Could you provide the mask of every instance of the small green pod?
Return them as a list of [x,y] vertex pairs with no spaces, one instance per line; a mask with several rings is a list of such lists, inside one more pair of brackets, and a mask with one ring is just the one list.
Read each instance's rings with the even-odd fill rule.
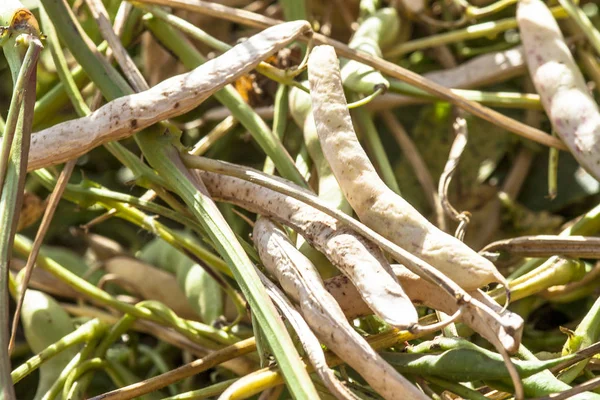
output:
[[[450,380],[460,382],[479,380],[492,380],[511,379],[501,356],[490,352],[485,352],[470,348],[459,348],[446,351],[440,354],[381,353],[382,357],[402,373],[436,376]],[[556,359],[541,361],[531,361],[513,360],[514,365],[522,378],[532,375],[567,361],[569,358],[562,357]]]
[[[349,44],[350,48],[378,57],[382,57],[381,49],[393,41],[398,35],[400,28],[400,21],[396,10],[392,8],[383,8],[374,13],[373,15],[365,19],[357,30]],[[373,93],[377,88],[382,87],[389,88],[389,82],[378,70],[354,60],[351,60],[344,63],[341,72],[342,79],[345,87],[358,93],[369,94]]]
[[[546,370],[528,377],[522,380],[524,390],[525,394],[528,398],[533,397],[541,397],[571,389],[571,386],[557,379],[551,372]],[[513,389],[508,379],[502,381],[486,381],[485,383],[491,387],[501,391],[511,392]],[[600,395],[592,392],[584,392],[571,397],[570,400],[600,400]]]
[[[70,317],[64,309],[51,297],[42,292],[29,289],[25,294],[21,317],[22,324],[26,340],[32,351],[37,354],[76,329]],[[79,351],[79,346],[74,346],[66,349],[40,366],[40,378],[34,400],[40,400],[57,379],[64,368]]]

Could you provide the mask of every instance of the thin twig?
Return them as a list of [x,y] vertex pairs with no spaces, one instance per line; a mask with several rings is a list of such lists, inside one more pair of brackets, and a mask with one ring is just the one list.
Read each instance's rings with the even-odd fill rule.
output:
[[460,158],[466,147],[468,139],[468,132],[466,120],[460,114],[454,122],[453,127],[456,135],[451,148],[449,156],[439,181],[438,190],[438,196],[441,206],[444,210],[451,218],[459,223],[455,233],[455,236],[462,241],[466,232],[466,228],[470,220],[470,213],[464,211],[458,212],[450,202],[448,198],[448,190],[453,176],[458,166]]
[[600,238],[595,237],[573,236],[545,235],[538,235],[536,236],[527,236],[519,237],[497,241],[489,244],[480,251],[483,252],[491,253],[502,252],[506,252],[526,257],[549,257],[555,255],[578,258],[600,259]]
[[113,55],[122,69],[132,87],[138,92],[148,90],[149,86],[146,82],[143,76],[123,46],[120,39],[113,28],[107,11],[103,3],[99,0],[86,0],[89,8],[100,30],[103,37],[108,43]]
[[216,366],[224,362],[250,353],[256,350],[255,339],[250,337],[235,344],[214,352],[202,358],[158,376],[91,398],[90,400],[128,400],[155,391],[186,378],[207,370]]
[[51,223],[59,202],[61,199],[66,186],[70,178],[77,161],[78,160],[74,159],[67,162],[58,179],[55,188],[52,193],[41,223],[36,235],[31,252],[28,257],[25,269],[25,275],[22,281],[18,299],[12,322],[12,331],[9,343],[9,354],[13,350],[21,311],[23,304],[27,288],[31,275],[45,236]]

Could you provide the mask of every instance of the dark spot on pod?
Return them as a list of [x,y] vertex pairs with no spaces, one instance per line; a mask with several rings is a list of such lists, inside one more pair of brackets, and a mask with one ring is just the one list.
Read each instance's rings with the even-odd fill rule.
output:
[[132,128],[136,128],[138,125],[137,119],[133,119],[132,121],[131,119],[130,126]]
[[181,103],[177,102],[173,105],[173,109],[175,109],[179,108],[180,104]]

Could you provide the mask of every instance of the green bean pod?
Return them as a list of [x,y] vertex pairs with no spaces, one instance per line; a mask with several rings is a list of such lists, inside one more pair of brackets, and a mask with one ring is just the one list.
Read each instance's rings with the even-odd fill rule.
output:
[[[382,353],[382,357],[402,373],[436,376],[454,381],[462,382],[478,380],[492,380],[511,379],[505,365],[501,355],[487,351],[483,351],[472,348],[456,348],[436,354]],[[543,361],[532,361],[512,360],[521,378],[527,377],[570,360],[572,355],[555,359]]]
[[[349,44],[350,48],[373,55],[378,57],[382,57],[381,48],[394,41],[398,34],[400,27],[400,21],[396,10],[392,8],[383,8],[374,13],[373,15],[365,19],[356,32]],[[389,88],[389,82],[378,70],[354,60],[346,61],[341,70],[342,79],[345,87],[359,93],[370,94],[380,87]]]
[[[75,329],[70,317],[64,309],[51,297],[39,291],[29,289],[26,293],[21,314],[21,319],[26,340],[32,351],[38,353],[74,331]],[[40,400],[57,379],[64,368],[78,352],[80,346],[74,346],[66,349],[40,366],[40,376],[34,400]]]
[[[577,327],[575,331],[569,336],[563,347],[562,354],[571,354],[583,348],[591,345],[597,341],[600,334],[600,298],[597,298],[593,305],[588,311],[586,315]],[[589,361],[584,360],[568,368],[559,375],[559,379],[565,383],[569,383],[575,379],[584,369]]]
[[[571,386],[559,380],[549,371],[546,370],[530,376],[522,380],[524,390],[526,397],[541,397],[571,389]],[[485,383],[491,387],[500,390],[508,392],[512,391],[512,385],[506,380],[502,381],[486,381]],[[571,397],[570,400],[600,400],[600,395],[592,392],[584,392]]]
[[[525,394],[529,397],[537,397],[559,392],[570,389],[570,386],[556,378],[548,369],[573,358],[569,356],[541,362],[534,357],[522,346],[519,353],[526,361],[515,360],[516,367],[521,376]],[[439,337],[433,340],[424,342],[406,349],[410,353],[414,355],[420,355],[434,351],[470,350],[481,354],[476,357],[486,356],[482,364],[475,364],[479,371],[479,366],[484,365],[483,369],[490,365],[488,360],[492,359],[496,366],[506,374],[504,378],[497,380],[484,380],[492,387],[508,392],[513,390],[501,356],[474,344],[465,339]],[[587,391],[572,398],[579,400],[598,400],[600,396]],[[466,358],[459,363],[472,365],[477,361]],[[435,365],[441,368],[443,365]],[[481,374],[476,376],[480,378]]]

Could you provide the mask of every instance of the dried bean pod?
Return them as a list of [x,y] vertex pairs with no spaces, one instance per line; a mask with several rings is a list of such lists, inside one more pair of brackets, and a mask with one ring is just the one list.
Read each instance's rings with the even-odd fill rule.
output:
[[305,21],[294,21],[268,28],[257,34],[218,57],[211,60],[192,71],[166,80],[146,91],[119,98],[110,102],[87,116],[55,125],[32,135],[28,169],[32,170],[61,163],[85,153],[95,147],[107,142],[125,138],[142,129],[162,120],[183,114],[196,107],[217,91],[237,79],[257,66],[259,62],[288,44],[302,34],[310,31],[310,25]]
[[326,291],[314,265],[295,248],[284,233],[267,219],[261,218],[254,227],[254,238],[261,259],[266,267],[279,281],[286,292],[300,304],[301,311],[306,321],[326,345],[353,368],[363,376],[373,389],[387,399],[423,399],[428,398],[380,357],[352,327],[347,321],[342,311],[331,295]]
[[105,261],[103,266],[106,272],[112,274],[126,282],[133,287],[144,299],[160,301],[175,312],[179,317],[190,319],[198,319],[198,315],[191,306],[179,285],[175,277],[171,274],[140,261],[134,258],[123,256],[117,256]]
[[[524,322],[520,316],[507,310],[502,310],[492,299],[478,291],[468,293],[499,314],[497,319],[484,318],[473,307],[465,307],[461,319],[469,327],[491,342],[501,337],[507,348],[512,351],[518,348],[519,341],[514,339],[521,335]],[[392,266],[394,272],[408,296],[414,304],[419,304],[450,314],[456,313],[458,307],[454,298],[437,286],[409,271],[406,267],[397,264]],[[352,319],[369,315],[371,311],[358,295],[355,289],[345,276],[339,276],[325,280],[325,286],[340,306],[348,319]]]
[[206,172],[201,172],[202,179],[213,198],[238,205],[250,211],[271,217],[281,223],[290,226],[300,234],[314,247],[321,252],[348,277],[358,290],[359,294],[374,312],[390,325],[405,329],[417,323],[417,313],[393,274],[390,266],[380,249],[347,227],[341,225],[333,218],[293,198],[249,182],[237,178]]
[[[263,217],[258,220],[253,229],[255,246],[258,251],[261,260],[269,273],[277,278],[287,294],[298,303],[303,311],[312,307],[318,298],[334,306],[338,306],[323,287],[322,281],[313,264],[295,248],[285,234],[272,221]],[[295,307],[290,303],[286,314],[279,303],[283,300],[274,300],[296,331],[310,361],[318,375],[330,391],[340,400],[349,399],[358,399],[337,378],[326,362],[322,347],[312,331]],[[263,282],[268,290],[275,285],[265,277],[268,282]],[[299,319],[305,327],[300,327],[296,319]],[[284,294],[280,293],[283,298],[289,303]],[[304,333],[299,330],[303,328],[308,331]],[[274,293],[270,292],[272,298]]]
[[346,197],[363,223],[367,225],[385,237],[419,257],[438,269],[466,290],[472,290],[492,282],[506,283],[505,278],[499,273],[491,262],[479,255],[462,242],[438,229],[408,203],[388,188],[379,177],[372,164],[356,138],[343,90],[339,70],[339,62],[332,46],[317,46],[313,50],[309,59],[309,77],[313,106],[313,113],[324,153]]
[[555,131],[576,159],[591,175],[600,181],[600,110],[588,90],[586,83],[571,54],[556,21],[545,4],[539,0],[521,0],[518,5],[517,18],[529,71],[536,89],[539,94],[545,110]]

